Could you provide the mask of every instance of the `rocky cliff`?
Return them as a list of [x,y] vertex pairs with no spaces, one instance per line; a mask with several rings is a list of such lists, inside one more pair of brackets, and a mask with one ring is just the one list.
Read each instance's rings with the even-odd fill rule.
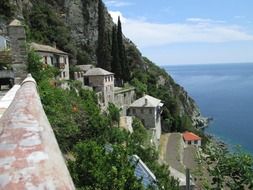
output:
[[[70,53],[72,64],[96,64],[96,51],[98,40],[98,4],[99,0],[46,0],[42,1],[30,0],[7,0],[5,5],[10,7],[10,14],[6,14],[0,18],[7,23],[10,19],[15,17],[23,20],[27,26],[28,39],[45,43],[57,42],[58,47]],[[133,85],[142,93],[148,93],[161,99],[165,102],[166,109],[164,114],[167,122],[164,125],[175,129],[188,123],[186,121],[189,117],[193,125],[204,125],[204,121],[197,106],[194,101],[181,86],[175,83],[173,79],[162,69],[158,67],[146,58],[144,58],[140,52],[132,42],[126,38],[124,40],[127,57],[129,63],[132,76],[129,82]],[[105,10],[104,14],[106,30],[111,31],[114,24],[108,12]]]

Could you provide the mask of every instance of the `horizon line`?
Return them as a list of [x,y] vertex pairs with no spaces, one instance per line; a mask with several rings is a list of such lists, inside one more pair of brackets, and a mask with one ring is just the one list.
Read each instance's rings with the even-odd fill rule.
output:
[[230,65],[234,64],[232,65],[239,64],[253,64],[253,62],[225,62],[221,63],[216,62],[212,63],[186,63],[180,64],[182,63],[174,64],[161,64],[163,65],[159,64],[160,65],[156,64],[161,67],[168,66],[189,66],[204,65]]

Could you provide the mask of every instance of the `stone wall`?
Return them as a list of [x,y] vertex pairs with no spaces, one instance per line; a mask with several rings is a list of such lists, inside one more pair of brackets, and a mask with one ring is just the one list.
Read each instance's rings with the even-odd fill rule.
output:
[[74,190],[75,188],[71,177],[59,147],[51,126],[44,111],[37,90],[36,83],[30,75],[23,82],[10,105],[4,113],[0,120],[1,125],[0,130],[0,154],[5,156],[1,157],[0,168],[0,189],[7,189],[11,190],[18,189],[55,189]]
[[145,107],[131,107],[130,109],[129,107],[128,114],[131,116],[135,116],[141,120],[146,128],[152,131],[152,142],[158,147],[161,134],[161,118],[159,113],[157,113],[157,108]]
[[121,114],[122,116],[126,116],[127,114],[127,109],[128,109],[130,104],[132,104],[135,99],[136,95],[135,93],[135,89],[133,88],[126,88],[124,89],[115,87],[114,96],[114,103],[120,110],[121,108]]
[[103,100],[100,102],[102,106],[102,109],[106,109],[108,106],[109,102],[114,103],[114,79],[113,75],[97,76],[97,75],[95,76],[88,76],[89,82],[89,86],[92,86],[96,92],[101,92],[103,97]]

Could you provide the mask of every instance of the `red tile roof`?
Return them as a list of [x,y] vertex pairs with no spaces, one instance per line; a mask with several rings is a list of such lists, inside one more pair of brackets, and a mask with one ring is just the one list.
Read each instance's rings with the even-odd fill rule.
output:
[[186,141],[190,141],[201,140],[201,138],[195,134],[191,132],[184,132],[183,135],[183,139]]

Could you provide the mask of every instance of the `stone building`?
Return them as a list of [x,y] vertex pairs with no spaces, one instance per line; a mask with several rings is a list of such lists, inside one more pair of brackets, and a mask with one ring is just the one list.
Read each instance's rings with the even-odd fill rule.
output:
[[158,145],[159,143],[160,138],[161,134],[161,116],[163,104],[160,100],[148,95],[146,95],[132,103],[129,107],[128,111],[128,115],[133,116],[135,116],[141,120],[146,128],[152,131],[152,140],[155,145]]
[[133,87],[125,87],[121,88],[119,87],[115,87],[114,90],[114,104],[120,109],[122,117],[127,115],[127,110],[129,107],[129,105],[133,103],[135,99],[136,94],[135,93],[135,88]]
[[85,86],[84,82],[85,84],[84,78],[84,74],[89,70],[95,67],[93,66],[95,65],[76,65],[76,67],[80,70],[75,72],[74,73],[74,80],[80,81],[82,85],[83,88]]
[[19,83],[23,81],[26,78],[27,74],[27,60],[26,41],[26,36],[25,29],[21,22],[20,21],[15,19],[9,24],[8,29],[8,34],[10,41],[10,45],[12,57],[12,65],[11,65],[13,69],[15,77],[15,83]]
[[104,108],[105,110],[108,106],[109,102],[114,103],[114,74],[103,69],[99,68],[91,68],[93,69],[89,69],[84,75],[84,82],[86,86],[88,86],[92,87],[95,92],[97,92],[99,99],[99,103],[102,109]]
[[185,146],[192,145],[196,145],[194,146],[200,147],[201,145],[201,138],[197,135],[191,132],[186,131],[186,132],[183,133],[183,139],[185,143]]
[[59,79],[62,80],[68,80],[70,79],[69,74],[69,60],[68,53],[62,51],[56,48],[55,46],[53,47],[47,45],[43,45],[35,43],[31,43],[31,48],[41,56],[42,60],[42,62],[46,65],[54,66],[60,69]]

